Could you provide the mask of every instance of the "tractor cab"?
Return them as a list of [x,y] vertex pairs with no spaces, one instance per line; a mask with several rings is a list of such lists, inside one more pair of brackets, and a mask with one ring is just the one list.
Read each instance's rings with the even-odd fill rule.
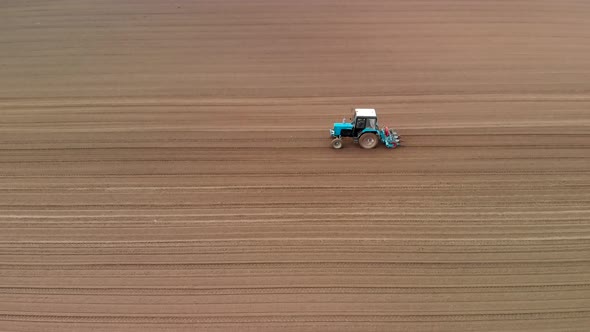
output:
[[375,109],[363,109],[357,108],[353,110],[353,119],[352,123],[353,127],[352,136],[357,137],[366,129],[378,130],[377,117]]

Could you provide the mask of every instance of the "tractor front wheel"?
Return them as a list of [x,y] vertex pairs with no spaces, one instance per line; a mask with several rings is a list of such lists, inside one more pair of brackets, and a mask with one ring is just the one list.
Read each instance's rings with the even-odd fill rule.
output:
[[365,149],[370,149],[375,148],[378,143],[377,136],[373,133],[365,133],[360,137],[359,142],[360,146]]
[[342,145],[342,140],[340,138],[336,138],[334,139],[333,139],[331,144],[334,149],[341,149],[343,144]]

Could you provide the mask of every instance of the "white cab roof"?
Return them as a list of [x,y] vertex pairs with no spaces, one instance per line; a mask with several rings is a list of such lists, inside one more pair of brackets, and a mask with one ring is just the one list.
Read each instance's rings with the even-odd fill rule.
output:
[[356,108],[354,109],[356,117],[357,116],[364,117],[376,117],[376,113],[375,109],[361,108]]

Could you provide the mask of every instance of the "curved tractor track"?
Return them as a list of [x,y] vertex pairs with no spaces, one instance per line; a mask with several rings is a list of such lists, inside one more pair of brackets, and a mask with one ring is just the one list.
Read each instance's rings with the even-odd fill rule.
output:
[[[582,1],[283,1],[34,1],[0,3],[0,314],[0,331],[587,331],[590,324],[590,67],[590,6]],[[350,113],[350,107],[376,107],[382,124],[398,130],[405,142],[401,148],[364,150],[346,139],[341,150],[331,149],[328,127]]]

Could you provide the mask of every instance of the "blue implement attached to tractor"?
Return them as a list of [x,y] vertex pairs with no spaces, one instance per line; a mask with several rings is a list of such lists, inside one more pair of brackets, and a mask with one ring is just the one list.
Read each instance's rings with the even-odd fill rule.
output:
[[332,147],[339,150],[343,145],[342,138],[347,137],[351,137],[355,143],[359,143],[362,148],[369,149],[375,148],[380,140],[387,148],[395,148],[399,146],[401,141],[397,132],[387,127],[379,128],[377,121],[377,117],[375,109],[354,108],[353,111],[353,117],[350,122],[346,122],[344,118],[343,123],[334,123],[334,128],[329,130],[332,139]]

